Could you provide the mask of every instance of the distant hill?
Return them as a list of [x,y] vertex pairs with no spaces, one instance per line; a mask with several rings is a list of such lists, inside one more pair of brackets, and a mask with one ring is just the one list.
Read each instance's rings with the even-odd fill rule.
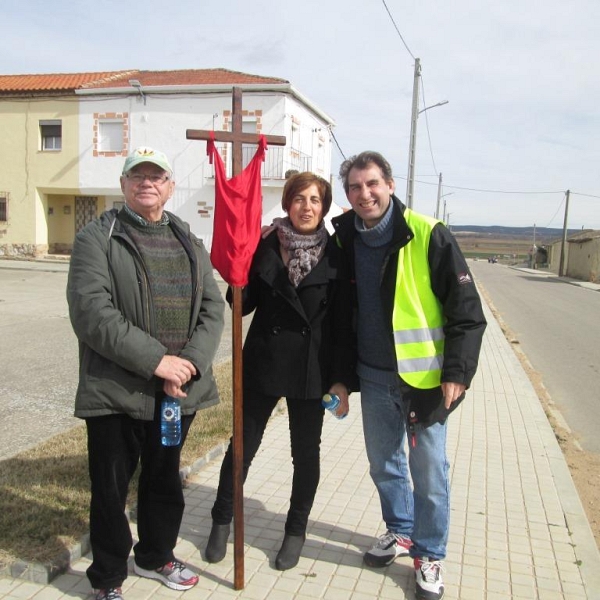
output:
[[[464,225],[456,225],[452,224],[451,229],[456,237],[477,236],[481,237],[486,236],[501,238],[507,238],[528,240],[532,240],[534,235],[534,226],[524,227],[490,226]],[[549,241],[562,238],[563,232],[563,228],[555,228],[535,227],[535,237],[538,242]],[[581,229],[568,229],[568,236],[581,233]]]

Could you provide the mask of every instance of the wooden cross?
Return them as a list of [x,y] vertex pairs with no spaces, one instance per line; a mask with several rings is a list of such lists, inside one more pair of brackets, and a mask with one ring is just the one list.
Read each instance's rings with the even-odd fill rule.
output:
[[[242,287],[232,286],[232,374],[233,396],[233,483],[234,505],[234,589],[239,590],[244,588],[244,553],[243,496],[243,411],[242,358]],[[259,134],[251,134],[242,132],[242,89],[234,86],[232,92],[232,132],[213,132],[206,130],[186,130],[186,139],[207,141],[211,139],[232,144],[232,173],[234,177],[242,172],[242,143],[257,144],[260,138]],[[286,136],[266,135],[265,138],[268,145],[286,146]]]

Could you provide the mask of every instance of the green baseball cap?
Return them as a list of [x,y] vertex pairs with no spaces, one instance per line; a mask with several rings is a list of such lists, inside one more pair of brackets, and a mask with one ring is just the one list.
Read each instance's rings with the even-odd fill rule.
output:
[[134,167],[142,163],[153,163],[170,174],[174,173],[165,154],[148,147],[139,147],[134,150],[128,155],[124,164],[122,174],[126,174]]

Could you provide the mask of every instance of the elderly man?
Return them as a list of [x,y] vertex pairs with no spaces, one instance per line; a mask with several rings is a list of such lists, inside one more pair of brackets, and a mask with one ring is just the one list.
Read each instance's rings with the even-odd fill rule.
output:
[[[220,341],[224,318],[224,303],[213,274],[209,256],[201,241],[190,232],[189,226],[163,207],[174,191],[173,171],[165,154],[148,148],[138,148],[126,158],[120,181],[126,204],[122,210],[110,209],[79,232],[74,243],[67,288],[70,317],[80,348],[80,373],[74,415],[85,420],[87,428],[89,468],[91,483],[90,531],[93,561],[86,572],[98,600],[122,600],[121,586],[127,575],[127,560],[133,544],[130,527],[124,511],[129,483],[137,465],[141,462],[137,508],[138,543],[134,546],[134,571],[139,575],[160,581],[173,590],[187,590],[195,585],[199,577],[173,556],[184,508],[184,501],[179,472],[180,450],[197,410],[215,404],[219,400],[211,366]],[[160,405],[166,395],[181,399],[181,444],[167,447],[161,444]]]

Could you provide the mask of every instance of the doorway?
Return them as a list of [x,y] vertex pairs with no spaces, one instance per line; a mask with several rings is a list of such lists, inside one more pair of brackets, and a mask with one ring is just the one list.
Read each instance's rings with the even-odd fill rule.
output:
[[88,223],[97,217],[97,202],[98,198],[94,196],[75,196],[75,233],[77,233]]

